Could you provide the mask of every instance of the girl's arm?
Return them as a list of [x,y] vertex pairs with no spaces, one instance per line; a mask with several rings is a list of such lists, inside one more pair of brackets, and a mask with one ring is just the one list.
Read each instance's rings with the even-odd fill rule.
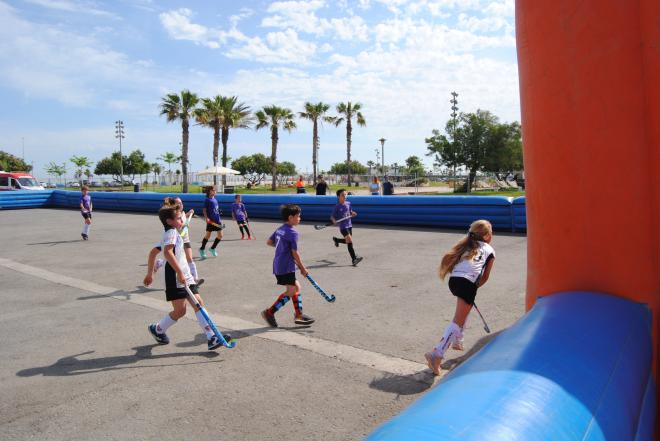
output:
[[266,243],[268,246],[275,247],[275,241],[271,240],[273,239],[268,239]]
[[483,273],[482,277],[480,278],[478,283],[478,287],[480,287],[486,283],[489,277],[490,272],[494,263],[495,258],[491,257],[488,261],[484,270]]
[[207,212],[206,208],[203,208],[203,215],[205,219],[205,223],[206,221],[208,224],[208,219]]
[[173,251],[174,249],[174,245],[166,245],[163,251],[165,258],[170,265],[174,270],[176,272],[179,283],[184,284],[186,283],[185,275],[178,264]]
[[296,250],[292,250],[292,255],[296,264],[300,270],[302,275],[306,277],[308,273],[307,269],[306,268],[302,262],[299,252]]
[[93,210],[93,204],[90,198],[90,202],[89,207],[90,205],[89,212],[91,213]]

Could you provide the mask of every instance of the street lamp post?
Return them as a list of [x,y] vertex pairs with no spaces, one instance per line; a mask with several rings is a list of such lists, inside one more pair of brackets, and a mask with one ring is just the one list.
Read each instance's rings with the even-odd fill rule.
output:
[[381,148],[382,152],[381,154],[382,166],[381,171],[383,175],[385,175],[384,160],[384,144],[386,140],[385,138],[382,138],[378,140],[381,144]]
[[374,150],[376,154],[376,160],[377,158],[376,165],[376,175],[378,174],[377,171],[377,166],[380,161],[380,153],[378,149],[374,149]]
[[123,166],[122,143],[122,139],[125,139],[124,132],[124,125],[123,121],[119,120],[115,122],[115,137],[119,139],[120,164],[120,184],[123,192],[124,181],[123,180]]

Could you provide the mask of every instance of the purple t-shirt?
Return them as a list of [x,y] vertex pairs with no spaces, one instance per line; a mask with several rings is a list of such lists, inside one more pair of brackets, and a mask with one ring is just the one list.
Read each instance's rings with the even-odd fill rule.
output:
[[275,244],[275,254],[273,262],[273,274],[277,275],[281,275],[295,272],[296,266],[292,254],[292,250],[297,250],[298,232],[291,226],[285,223],[280,227],[269,237]]
[[91,201],[91,197],[88,193],[88,195],[82,196],[80,198],[80,203],[84,209],[80,211],[86,212],[89,212],[90,208]]
[[218,201],[214,198],[206,198],[204,202],[204,207],[206,210],[206,214],[209,219],[213,222],[219,224],[221,223]]
[[[334,208],[332,213],[332,217],[337,221],[343,218],[350,216],[352,209],[350,201],[346,201],[342,204],[337,204]],[[352,219],[348,218],[338,224],[340,228],[345,229],[352,227]]]
[[240,222],[244,222],[246,218],[246,214],[245,205],[242,203],[232,203],[231,209],[236,220],[236,221]]

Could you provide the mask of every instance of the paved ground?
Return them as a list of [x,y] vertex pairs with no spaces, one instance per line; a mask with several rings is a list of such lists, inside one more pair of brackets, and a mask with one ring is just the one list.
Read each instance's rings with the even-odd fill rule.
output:
[[[168,332],[173,342],[166,346],[155,345],[145,327],[168,311],[160,273],[151,289],[141,287],[147,252],[159,239],[162,229],[155,215],[96,212],[89,242],[80,241],[81,217],[77,211],[36,209],[0,212],[3,246],[0,255],[0,293],[4,302],[0,317],[0,397],[0,431],[2,439],[64,439],[327,440],[358,440],[419,397],[435,383],[424,363],[423,353],[434,345],[453,314],[455,301],[436,275],[440,256],[463,234],[456,231],[355,226],[355,250],[366,259],[357,267],[351,267],[346,249],[332,246],[333,229],[316,231],[302,220],[300,252],[318,283],[338,298],[335,304],[327,303],[303,280],[304,311],[319,320],[310,328],[295,327],[290,304],[277,315],[282,327],[276,331],[265,327],[258,314],[280,293],[270,272],[273,250],[263,243],[278,224],[268,221],[252,221],[258,241],[240,241],[237,227],[229,223],[219,256],[197,264],[206,282],[201,292],[216,323],[238,337],[238,348],[209,353],[196,321],[183,319]],[[494,237],[497,259],[490,281],[479,292],[478,303],[494,333],[508,327],[523,314],[526,259],[526,236],[502,233]],[[468,322],[466,340],[468,354],[489,341],[476,314]],[[466,354],[450,351],[443,367],[451,370]],[[192,236],[201,238],[202,222],[193,220]]]

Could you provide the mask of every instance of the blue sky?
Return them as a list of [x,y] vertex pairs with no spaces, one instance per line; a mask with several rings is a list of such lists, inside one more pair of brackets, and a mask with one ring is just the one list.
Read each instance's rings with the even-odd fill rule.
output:
[[[385,137],[385,163],[403,163],[409,155],[418,155],[431,167],[424,141],[434,128],[442,129],[450,114],[450,91],[458,91],[461,111],[490,110],[504,121],[520,120],[513,0],[450,0],[260,1],[52,0],[0,0],[0,113],[0,149],[22,157],[24,144],[26,162],[33,162],[36,176],[46,178],[44,167],[49,161],[66,162],[73,155],[88,156],[94,163],[118,148],[113,123],[120,118],[125,124],[124,152],[140,148],[151,162],[166,151],[178,152],[181,139],[180,124],[168,124],[157,109],[162,97],[188,88],[200,96],[235,95],[255,111],[273,103],[299,113],[306,101],[323,101],[333,106],[346,101],[361,102],[367,126],[354,128],[352,155],[361,162],[376,160],[377,139]],[[294,162],[301,172],[311,171],[311,123],[298,119],[298,129],[291,134],[281,133],[277,160]],[[326,125],[320,132],[319,168],[327,170],[332,164],[346,159],[345,128]],[[235,130],[230,133],[229,154],[233,158],[258,152],[270,154],[269,131]],[[202,169],[212,163],[212,130],[193,126],[190,139],[191,170]]]

